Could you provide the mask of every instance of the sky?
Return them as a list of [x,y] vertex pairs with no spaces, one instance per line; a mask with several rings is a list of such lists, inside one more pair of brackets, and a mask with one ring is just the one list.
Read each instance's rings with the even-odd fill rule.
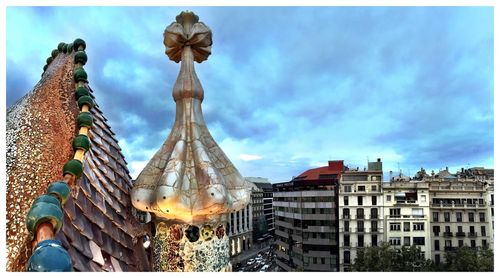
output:
[[6,22],[7,108],[30,91],[39,80],[46,59],[59,42],[71,42],[78,37],[86,40],[88,61],[85,68],[98,103],[119,142],[134,179],[166,139],[174,122],[175,110],[172,91],[180,66],[166,57],[163,42],[163,31],[182,10],[193,10],[213,32],[212,53],[208,60],[195,66],[205,92],[202,108],[206,123],[212,135],[243,176],[264,177],[273,182],[287,181],[308,169],[327,165],[328,160],[342,160],[350,167],[366,167],[367,162],[382,158],[384,172],[393,171],[412,176],[423,166],[428,172],[449,167],[451,171],[474,166],[493,167],[494,132],[493,81],[493,8],[487,7],[103,7],[6,7]]

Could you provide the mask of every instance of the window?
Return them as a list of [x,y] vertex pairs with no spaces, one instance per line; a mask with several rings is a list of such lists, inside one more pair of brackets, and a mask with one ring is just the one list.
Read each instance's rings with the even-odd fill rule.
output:
[[358,186],[358,192],[365,192],[366,190],[365,191],[365,186]]
[[451,245],[451,240],[445,240],[445,248],[451,248],[452,244]]
[[433,212],[433,222],[438,222],[439,220],[439,212]]
[[445,231],[446,233],[450,233],[451,232],[450,227],[451,226],[445,226]]
[[349,197],[348,196],[344,196],[344,205],[347,206],[349,205]]
[[456,215],[457,222],[462,222],[462,212],[457,212]]
[[487,240],[482,240],[482,247],[485,249],[489,248],[488,247]]
[[357,231],[360,232],[364,232],[364,221],[357,221]]
[[362,208],[358,208],[356,211],[356,215],[358,216],[355,216],[359,219],[363,219],[364,217],[364,209]]
[[372,196],[372,205],[377,205],[377,196]]
[[428,202],[426,200],[426,195],[421,195],[420,198],[422,203]]
[[458,247],[462,247],[464,244],[463,240],[458,240]]
[[394,217],[393,218],[397,217],[401,217],[401,209],[399,208],[392,208],[394,209],[390,209],[390,217]]
[[405,232],[410,231],[410,222],[406,222],[402,223],[404,224],[404,230]]
[[438,236],[440,232],[440,226],[433,226],[433,230],[434,236]]
[[373,219],[377,219],[378,217],[378,209],[376,208],[371,208],[370,211],[370,215],[371,213],[370,217]]
[[350,251],[344,251],[344,264],[350,264],[351,259],[350,258]]
[[423,237],[413,237],[413,245],[422,246],[420,245],[425,245],[425,238]]
[[474,226],[470,226],[469,230],[471,235],[474,235],[475,233],[475,227]]
[[390,245],[396,246],[400,246],[401,244],[401,238],[399,237],[392,237],[388,239],[390,240],[389,241]]
[[344,234],[344,246],[345,246],[349,247],[350,245],[350,235],[348,234]]
[[344,231],[347,232],[348,232],[350,227],[349,226],[350,221],[344,221]]
[[415,217],[419,217],[423,218],[424,217],[424,213],[423,208],[412,208],[412,216]]
[[358,205],[362,206],[363,204],[363,196],[358,196],[357,201],[358,201]]
[[436,264],[440,264],[440,256],[441,255],[437,254],[435,256],[435,262]]
[[391,195],[386,195],[386,200],[387,202],[391,202]]
[[473,248],[476,248],[476,241],[474,240],[469,241],[471,242],[471,245],[469,245]]
[[463,232],[462,227],[463,226],[458,226],[457,228],[458,230],[457,231],[458,233],[462,233]]
[[376,192],[377,190],[377,185],[373,185],[372,184],[371,189],[372,192]]
[[410,246],[410,243],[411,245],[410,237],[404,237],[404,245],[406,246]]
[[439,240],[435,240],[434,243],[434,249],[435,251],[439,251],[440,249],[440,242]]
[[349,219],[350,217],[350,212],[348,208],[344,208],[343,211],[343,218],[345,219]]
[[364,236],[362,235],[358,235],[358,247],[364,247]]
[[480,212],[479,215],[480,220],[478,221],[482,222],[485,222],[485,213]]
[[416,231],[424,231],[424,223],[422,222],[415,222],[417,223],[413,223],[413,230]]
[[321,264],[325,264],[325,259],[323,256],[321,259]]
[[378,239],[377,235],[372,235],[371,238],[371,245],[373,246],[377,246]]
[[474,214],[475,213],[472,212],[468,213],[469,222],[474,222]]
[[317,258],[315,257],[313,257],[313,264],[317,264]]
[[344,185],[344,192],[348,192],[346,193],[352,192],[351,186],[350,185],[346,185],[345,187]]
[[390,231],[399,231],[401,230],[400,223],[390,223]]
[[450,213],[448,212],[444,212],[444,221],[446,222],[450,222]]
[[486,236],[486,227],[485,226],[481,226],[481,236]]
[[376,221],[371,221],[371,231],[373,232],[377,232],[378,226],[378,222]]

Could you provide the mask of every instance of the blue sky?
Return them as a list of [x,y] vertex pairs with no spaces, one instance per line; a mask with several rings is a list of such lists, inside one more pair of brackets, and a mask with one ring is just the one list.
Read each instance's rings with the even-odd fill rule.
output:
[[313,7],[127,7],[56,7],[8,7],[6,36],[7,64],[7,108],[24,95],[38,82],[46,59],[59,42],[71,42],[78,36],[86,41],[89,60],[85,67],[97,100],[119,141],[134,179],[167,137],[174,120],[175,106],[170,92],[180,67],[164,54],[163,31],[181,10],[193,10],[212,31],[214,44],[209,60],[195,66],[205,91],[203,111],[208,127],[215,139],[243,175],[266,177],[275,182],[286,181],[310,168],[326,165],[328,160],[342,159],[351,167],[366,167],[367,157],[371,162],[380,157],[384,163],[384,171],[397,171],[399,165],[406,175],[412,175],[421,167],[437,170],[448,166],[453,170],[470,166],[493,167],[493,8],[485,7]]

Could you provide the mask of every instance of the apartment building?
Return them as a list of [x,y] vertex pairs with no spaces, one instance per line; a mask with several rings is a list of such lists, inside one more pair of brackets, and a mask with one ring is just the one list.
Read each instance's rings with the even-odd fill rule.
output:
[[269,232],[268,224],[264,212],[264,191],[259,187],[254,184],[259,184],[266,183],[269,181],[263,178],[257,177],[246,177],[245,179],[255,185],[252,188],[251,198],[252,206],[252,221],[253,231],[252,235],[254,244],[260,243],[264,243],[266,239],[270,237]]
[[339,222],[339,237],[340,249],[339,253],[340,259],[339,271],[350,271],[356,257],[356,250],[360,248],[379,245],[384,239],[384,225],[383,210],[384,204],[382,190],[383,175],[381,159],[377,159],[377,162],[368,162],[368,168],[363,170],[355,169],[350,169],[342,172],[340,180],[339,195],[339,212],[341,216]]
[[492,187],[483,177],[469,174],[463,170],[455,175],[450,174],[447,168],[436,175],[432,175],[423,179],[429,184],[430,206],[431,217],[430,222],[432,230],[431,238],[432,242],[432,258],[436,263],[440,263],[444,261],[446,251],[451,251],[464,245],[475,248],[493,248],[492,209],[492,201],[491,197],[493,194]]
[[289,182],[273,184],[274,197],[273,201],[276,227],[275,238],[278,247],[276,251],[277,256],[276,261],[277,265],[286,271],[338,271],[339,264],[338,231],[338,190],[340,173],[344,170],[343,161],[329,161],[328,166],[307,170]]
[[252,232],[253,228],[252,217],[252,201],[246,207],[238,211],[230,213],[228,219],[227,229],[229,238],[230,248],[229,250],[232,264],[235,264],[234,257],[244,252],[249,250],[252,246]]
[[417,180],[412,180],[400,174],[399,176],[392,177],[390,182],[385,182],[382,187],[384,204],[383,227],[385,231],[385,241],[397,249],[406,246],[415,245],[419,247],[424,254],[425,258],[431,259],[431,249],[430,226],[429,217],[430,213],[429,202],[429,183]]
[[268,231],[270,235],[274,235],[275,226],[274,225],[273,201],[273,185],[265,178],[252,178],[252,182],[259,188],[263,191],[263,212],[267,223]]

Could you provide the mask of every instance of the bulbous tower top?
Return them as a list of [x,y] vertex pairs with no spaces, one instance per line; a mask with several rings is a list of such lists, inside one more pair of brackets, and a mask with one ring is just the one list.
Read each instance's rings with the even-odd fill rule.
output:
[[191,224],[206,223],[212,221],[219,221],[226,213],[241,209],[249,203],[251,191],[251,184],[245,180],[210,135],[203,118],[201,106],[204,96],[204,91],[194,69],[194,61],[201,63],[207,59],[211,52],[212,36],[210,29],[198,19],[198,16],[191,12],[183,12],[176,17],[176,21],[169,25],[164,32],[164,41],[167,57],[176,62],[181,62],[181,68],[173,89],[173,97],[176,104],[176,116],[174,125],[168,138],[135,180],[131,196],[133,205],[139,210],[152,212],[160,219],[173,220]]

